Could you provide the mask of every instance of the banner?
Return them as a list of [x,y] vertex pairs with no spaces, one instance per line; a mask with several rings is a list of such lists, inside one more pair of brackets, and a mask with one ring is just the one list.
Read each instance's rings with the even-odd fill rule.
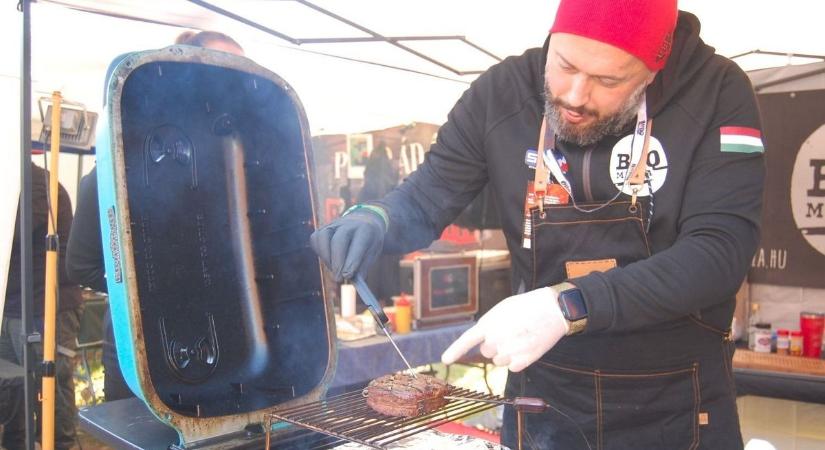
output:
[[753,259],[749,276],[750,282],[777,285],[819,288],[825,288],[825,107],[825,90],[760,94],[758,98],[762,118],[766,152],[766,173],[761,242]]

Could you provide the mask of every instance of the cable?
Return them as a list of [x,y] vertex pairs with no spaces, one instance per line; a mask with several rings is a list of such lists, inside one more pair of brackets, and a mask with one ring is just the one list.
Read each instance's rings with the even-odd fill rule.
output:
[[[547,406],[554,411],[572,423],[584,441],[587,446],[588,450],[592,450],[592,447],[590,443],[582,429],[575,420],[557,408],[553,406],[548,403]],[[533,449],[538,449],[542,448],[536,445],[535,441],[530,434],[525,423],[524,432],[528,441],[528,445]],[[525,416],[525,421],[527,419]]]

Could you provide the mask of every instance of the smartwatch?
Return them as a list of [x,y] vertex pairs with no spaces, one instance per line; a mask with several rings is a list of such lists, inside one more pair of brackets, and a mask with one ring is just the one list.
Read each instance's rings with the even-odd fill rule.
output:
[[562,313],[569,326],[568,331],[566,335],[573,335],[581,332],[586,326],[588,314],[586,305],[581,290],[571,283],[565,282],[553,287],[558,293],[557,300]]

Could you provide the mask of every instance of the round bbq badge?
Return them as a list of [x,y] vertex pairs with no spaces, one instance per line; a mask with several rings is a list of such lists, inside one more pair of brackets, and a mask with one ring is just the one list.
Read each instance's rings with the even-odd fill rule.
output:
[[[661,144],[655,137],[651,136],[650,139],[645,178],[646,182],[640,192],[636,194],[640,196],[650,196],[650,186],[655,193],[665,182],[668,167],[666,155]],[[609,167],[610,175],[616,189],[622,188],[622,192],[628,195],[632,195],[631,186],[624,181],[630,176],[628,172],[631,164],[631,146],[633,135],[631,134],[619,140],[614,146],[612,150]]]

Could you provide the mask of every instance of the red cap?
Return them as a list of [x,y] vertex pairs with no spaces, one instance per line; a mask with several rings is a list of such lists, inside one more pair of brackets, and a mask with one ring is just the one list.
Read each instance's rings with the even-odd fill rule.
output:
[[569,33],[599,41],[621,49],[637,57],[652,71],[657,71],[664,67],[671,50],[673,34],[677,18],[677,0],[561,0],[550,33]]

